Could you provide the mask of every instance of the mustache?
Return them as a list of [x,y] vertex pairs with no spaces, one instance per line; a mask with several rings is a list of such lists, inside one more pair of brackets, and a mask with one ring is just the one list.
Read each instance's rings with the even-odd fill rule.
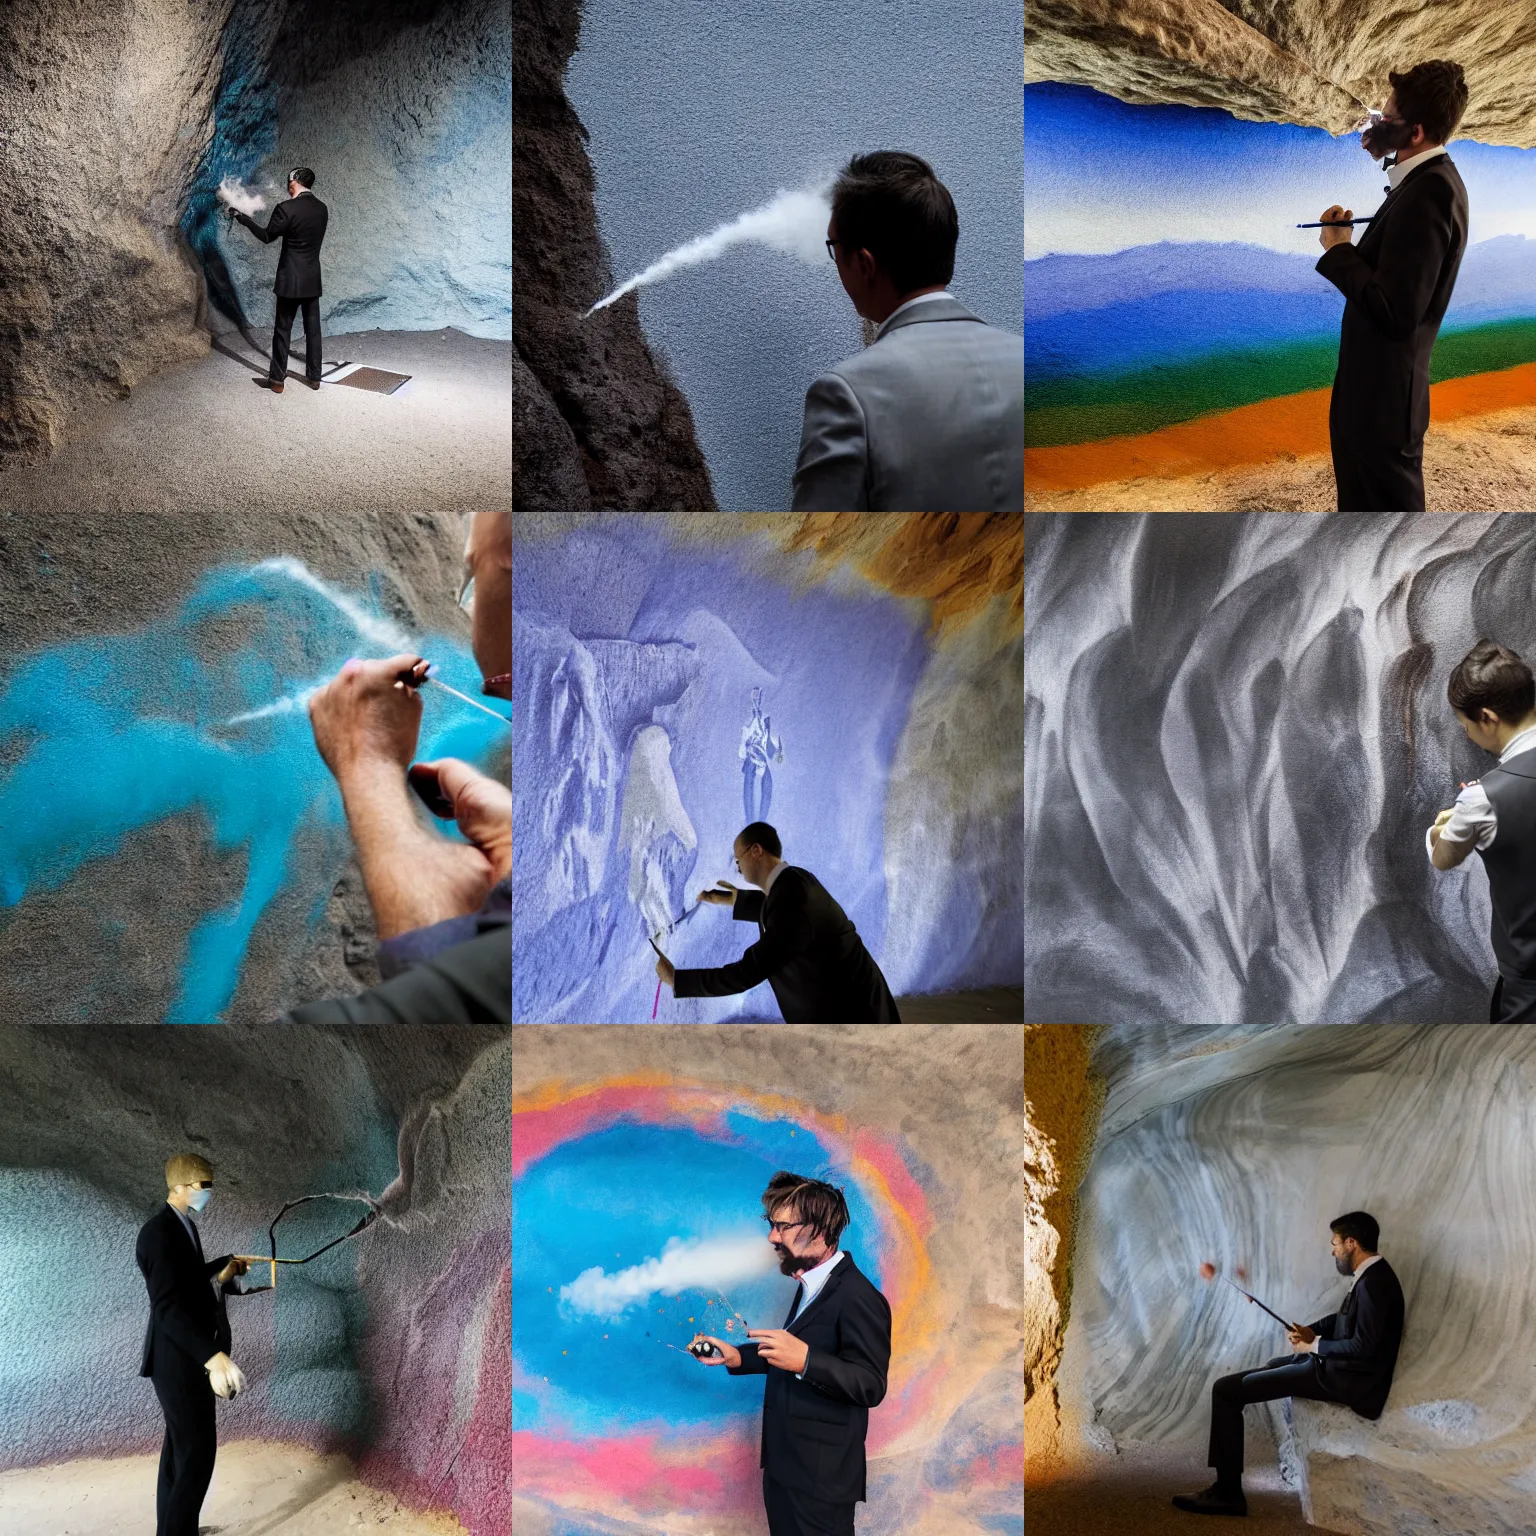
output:
[[1373,159],[1382,159],[1388,154],[1406,147],[1413,136],[1413,125],[1404,121],[1383,119],[1374,121],[1361,132],[1362,145]]

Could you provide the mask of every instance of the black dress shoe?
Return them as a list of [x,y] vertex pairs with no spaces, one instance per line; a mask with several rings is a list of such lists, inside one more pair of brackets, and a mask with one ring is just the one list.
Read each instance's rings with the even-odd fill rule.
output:
[[1246,1498],[1240,1490],[1232,1494],[1214,1484],[1201,1493],[1193,1496],[1175,1495],[1171,1501],[1175,1507],[1184,1511],[1204,1515],[1247,1516]]
[[253,380],[258,386],[268,389],[275,394],[283,393],[283,383],[273,381],[269,378],[257,378]]
[[304,381],[308,388],[315,391],[319,390],[321,386],[321,381],[317,379],[312,379],[306,378]]

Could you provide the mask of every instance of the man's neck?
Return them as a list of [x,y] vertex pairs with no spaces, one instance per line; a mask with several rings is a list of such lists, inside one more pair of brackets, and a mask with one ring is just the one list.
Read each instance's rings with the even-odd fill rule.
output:
[[1371,1252],[1361,1252],[1352,1269],[1352,1274],[1356,1274],[1368,1263],[1372,1260],[1379,1257],[1379,1253]]
[[1396,168],[1401,169],[1433,150],[1443,148],[1442,144],[1428,143],[1408,156],[1399,151],[1394,163]]
[[766,891],[768,885],[776,871],[786,863],[782,858],[774,859],[772,864],[764,873],[760,888]]
[[1512,724],[1501,721],[1496,735],[1497,751],[1500,755],[1506,750],[1510,742],[1523,733],[1536,727],[1536,711],[1533,711],[1520,721]]
[[925,295],[946,292],[947,284],[936,284],[912,290],[895,297],[884,304],[877,306],[878,312],[870,314],[866,317],[878,326],[882,324],[904,305],[913,299]]
[[837,1250],[829,1248],[818,1257],[806,1257],[802,1260],[804,1266],[795,1272],[795,1279],[801,1279],[812,1270],[817,1268],[831,1258]]

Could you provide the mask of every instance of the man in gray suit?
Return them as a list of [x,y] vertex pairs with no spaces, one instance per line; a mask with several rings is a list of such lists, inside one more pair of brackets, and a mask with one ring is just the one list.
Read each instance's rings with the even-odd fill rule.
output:
[[905,152],[886,151],[853,157],[833,186],[827,248],[858,314],[878,326],[872,345],[813,382],[807,393],[801,443],[794,481],[793,510],[1023,510],[1023,339],[987,325],[945,291],[953,273],[959,223],[951,195],[926,162]]

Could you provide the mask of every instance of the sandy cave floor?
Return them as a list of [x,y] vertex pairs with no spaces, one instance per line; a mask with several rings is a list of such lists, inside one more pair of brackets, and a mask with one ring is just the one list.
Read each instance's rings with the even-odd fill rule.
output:
[[[452,329],[429,332],[368,331],[325,338],[325,362],[359,362],[413,376],[390,396],[325,382],[317,394],[299,382],[305,364],[301,325],[297,327],[285,391],[277,397],[252,382],[266,371],[266,361],[235,332],[220,336],[206,357],[173,366],[135,386],[129,398],[76,417],[61,449],[51,461],[0,471],[0,508],[42,513],[187,511],[210,508],[263,514],[292,503],[374,511],[510,509],[511,488],[511,343],[468,336]],[[266,347],[271,333],[254,332]]]
[[[1175,478],[1146,478],[1106,483],[1080,490],[1060,492],[1031,492],[1026,478],[1025,509],[1043,511],[1261,511],[1321,512],[1337,510],[1331,459],[1326,454],[1279,459],[1268,464]],[[1525,511],[1536,509],[1536,406],[1520,408],[1433,424],[1425,439],[1424,470],[1428,512]]]
[[[228,1536],[340,1536],[353,1531],[382,1531],[394,1536],[464,1536],[464,1527],[450,1514],[423,1514],[402,1508],[394,1496],[356,1481],[350,1461],[340,1455],[325,1457],[295,1445],[247,1441],[221,1445],[211,1489],[202,1509],[200,1532]],[[105,1460],[83,1460],[0,1473],[0,1528],[9,1536],[153,1536],[158,1454]]]
[[1025,1521],[1029,1536],[1237,1536],[1331,1536],[1327,1528],[1306,1524],[1297,1493],[1284,1487],[1274,1463],[1248,1471],[1243,1478],[1249,1513],[1246,1518],[1196,1516],[1173,1508],[1172,1495],[1198,1493],[1210,1485],[1213,1475],[1200,1456],[1138,1447],[1095,1462],[1091,1475],[1085,1472],[1037,1485],[1026,1478]]

